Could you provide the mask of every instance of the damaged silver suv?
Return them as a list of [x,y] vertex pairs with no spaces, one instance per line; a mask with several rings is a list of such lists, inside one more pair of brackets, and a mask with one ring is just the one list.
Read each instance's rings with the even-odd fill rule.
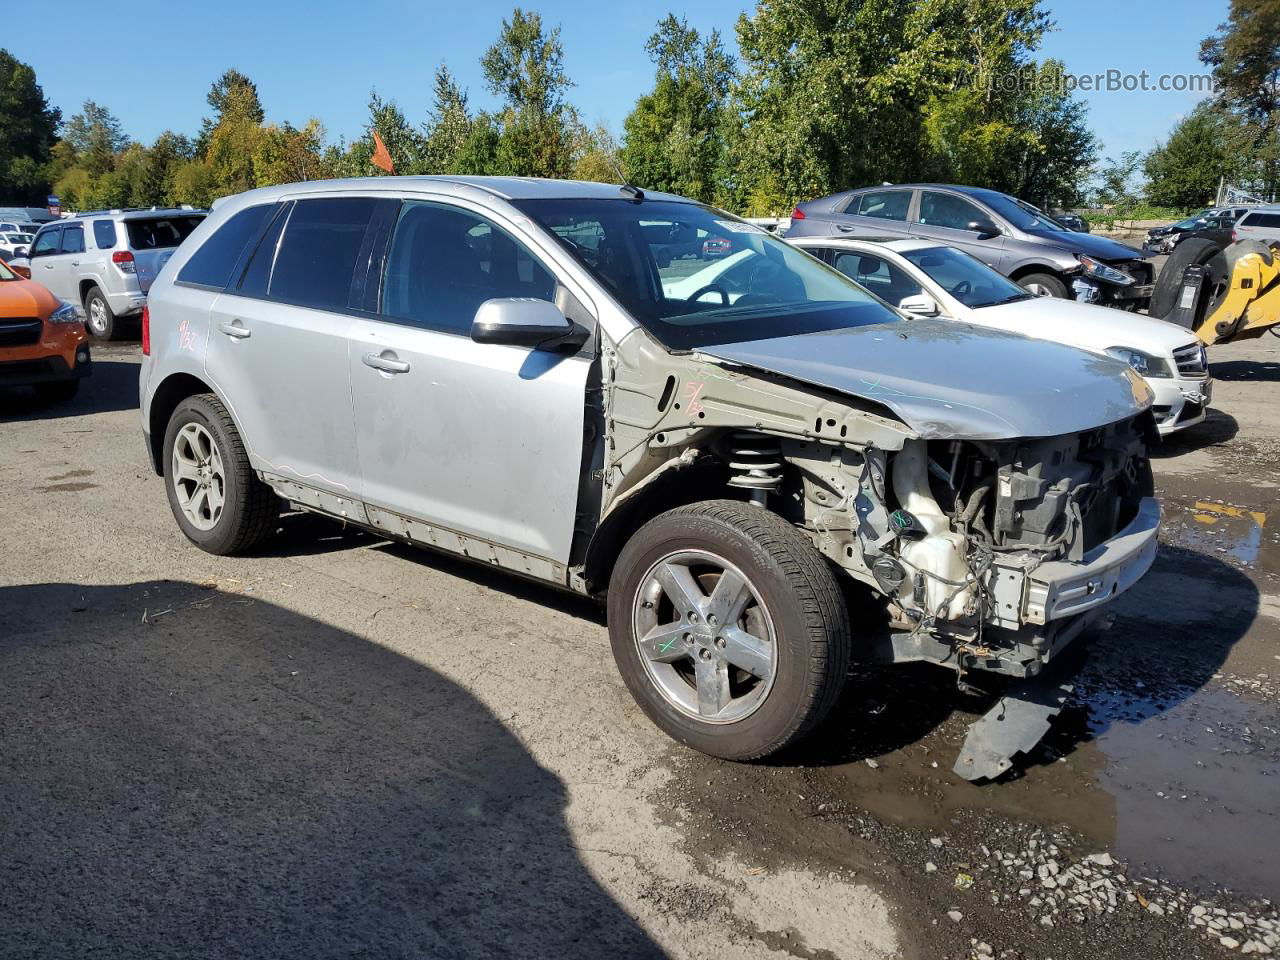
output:
[[[1148,387],[1124,364],[1061,345],[900,314],[836,271],[729,214],[676,197],[598,184],[486,178],[384,178],[272,187],[226,199],[176,252],[151,288],[140,377],[146,446],[183,534],[210,553],[246,552],[274,532],[283,504],[331,516],[386,537],[441,550],[587,595],[607,597],[609,632],[619,671],[643,711],[674,739],[720,758],[763,758],[813,730],[838,697],[852,656],[933,662],[965,676],[1034,677],[1153,562],[1158,520],[1146,444],[1152,428]],[[1043,733],[1047,698],[1008,696],[1029,706],[1025,722],[973,735],[958,768],[968,777],[995,776]],[[661,255],[667,237],[695,231],[745,258],[700,290],[672,292],[699,263]]]

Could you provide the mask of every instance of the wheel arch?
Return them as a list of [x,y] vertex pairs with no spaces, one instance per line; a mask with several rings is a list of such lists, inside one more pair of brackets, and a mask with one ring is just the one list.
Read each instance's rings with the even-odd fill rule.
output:
[[101,288],[101,285],[96,278],[90,277],[80,278],[78,285],[79,299],[79,304],[84,307],[90,291],[96,287]]
[[1061,268],[1050,263],[1031,262],[1019,265],[1008,277],[1016,283],[1030,274],[1045,273],[1053,275],[1065,284],[1070,286],[1067,276]]
[[662,513],[698,502],[721,499],[745,499],[745,492],[726,485],[727,475],[722,464],[711,457],[702,457],[688,465],[673,466],[656,475],[605,516],[589,541],[583,561],[583,577],[591,594],[600,595],[606,590],[616,561],[624,545],[637,530],[650,520]]
[[148,425],[150,450],[153,467],[158,476],[164,476],[163,446],[165,433],[170,419],[179,404],[189,397],[212,392],[226,406],[225,401],[210,384],[188,372],[175,372],[166,377],[159,385],[152,396],[148,413]]

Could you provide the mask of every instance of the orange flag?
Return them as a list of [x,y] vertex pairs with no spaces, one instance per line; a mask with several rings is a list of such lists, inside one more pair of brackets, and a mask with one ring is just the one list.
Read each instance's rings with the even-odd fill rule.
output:
[[375,145],[375,150],[371,160],[372,164],[390,174],[394,174],[394,167],[393,162],[387,148],[376,130],[372,133]]

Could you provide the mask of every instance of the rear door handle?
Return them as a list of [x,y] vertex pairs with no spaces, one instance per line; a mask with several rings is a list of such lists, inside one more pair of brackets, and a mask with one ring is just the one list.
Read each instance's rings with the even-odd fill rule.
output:
[[843,232],[850,232],[854,229],[852,225],[838,223],[837,226],[838,229]]
[[77,266],[77,268],[80,264],[80,262],[78,261],[71,261],[71,265],[73,266]]
[[248,339],[251,335],[251,331],[247,329],[237,320],[220,324],[219,328],[221,332],[235,339]]
[[388,373],[408,373],[411,367],[409,362],[400,360],[392,356],[381,355],[370,352],[363,355],[364,364],[372,368]]

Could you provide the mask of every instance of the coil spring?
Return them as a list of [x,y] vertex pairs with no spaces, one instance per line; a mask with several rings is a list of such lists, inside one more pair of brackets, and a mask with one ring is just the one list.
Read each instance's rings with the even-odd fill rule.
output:
[[747,431],[733,433],[729,443],[729,466],[732,474],[728,482],[729,486],[776,493],[782,482],[782,467],[780,446],[775,439]]

